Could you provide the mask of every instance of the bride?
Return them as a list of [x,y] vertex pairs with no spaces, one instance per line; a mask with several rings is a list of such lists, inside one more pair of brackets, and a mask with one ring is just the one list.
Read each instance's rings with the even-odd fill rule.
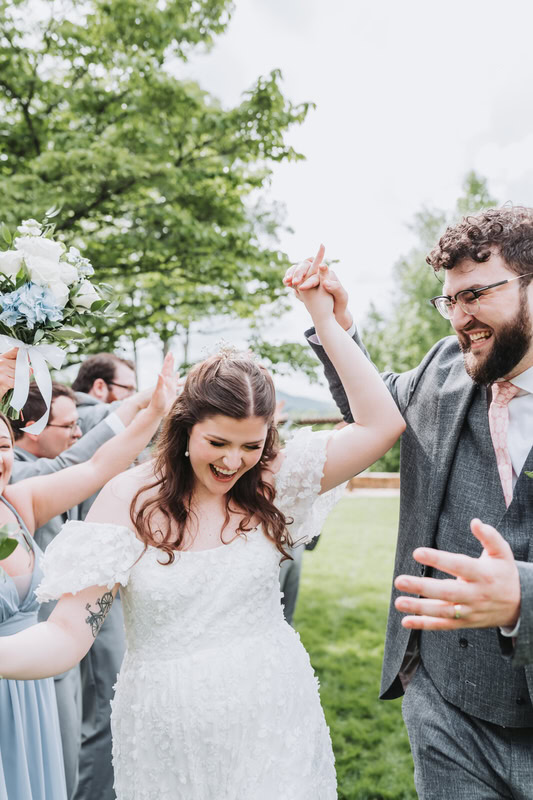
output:
[[280,452],[274,423],[275,391],[269,373],[248,355],[223,352],[193,368],[165,423],[155,459],[109,481],[84,522],[68,522],[46,552],[43,563],[44,578],[37,592],[41,602],[62,596],[48,622],[0,640],[0,672],[4,677],[35,679],[71,668],[90,649],[120,586],[124,606],[128,648],[118,680],[112,718],[116,794],[121,800],[332,800],[337,796],[332,747],[319,699],[318,683],[297,634],[283,619],[278,581],[279,565],[291,544],[317,533],[337,493],[333,490],[387,451],[405,426],[377,372],[334,318],[332,297],[321,286],[302,295],[318,334],[343,383],[356,422],[336,432],[302,430]]

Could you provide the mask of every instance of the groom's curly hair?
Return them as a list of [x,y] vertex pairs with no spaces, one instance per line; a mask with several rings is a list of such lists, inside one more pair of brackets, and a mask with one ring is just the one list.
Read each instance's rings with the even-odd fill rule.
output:
[[533,209],[519,206],[508,206],[498,209],[489,209],[465,217],[458,223],[448,227],[436,245],[425,259],[437,274],[441,269],[450,270],[465,259],[480,263],[487,262],[493,252],[497,252],[501,255],[509,269],[519,275],[533,271]]
[[[285,549],[291,545],[286,526],[290,521],[274,506],[275,488],[263,478],[264,472],[279,452],[279,441],[274,418],[276,401],[274,384],[267,370],[247,354],[222,352],[193,367],[182,390],[165,421],[158,443],[154,467],[154,479],[138,491],[131,502],[130,517],[145,547],[152,546],[160,549],[168,555],[167,565],[174,561],[176,551],[182,548],[186,525],[190,516],[195,476],[186,453],[191,429],[195,424],[213,416],[221,415],[240,420],[252,416],[264,419],[267,425],[267,434],[261,457],[256,465],[244,473],[225,495],[226,517],[220,533],[221,537],[230,520],[230,513],[234,510],[243,514],[236,533],[244,537],[252,528],[252,519],[258,520],[266,536],[272,540],[284,559],[291,558]],[[164,525],[156,524],[154,514],[163,514]],[[149,491],[151,496],[143,500],[143,495]]]

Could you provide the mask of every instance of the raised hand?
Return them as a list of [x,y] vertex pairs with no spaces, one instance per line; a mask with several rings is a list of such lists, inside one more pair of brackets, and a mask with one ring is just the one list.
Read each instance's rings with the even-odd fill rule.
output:
[[[333,318],[333,297],[320,285],[320,281],[317,281],[317,285],[313,288],[302,291],[295,289],[296,295],[305,305],[312,317],[316,325],[318,321],[329,317]],[[321,266],[325,250],[324,245],[320,245],[317,255],[312,263],[312,268]]]
[[0,398],[4,396],[8,390],[14,388],[15,379],[16,357],[17,359],[18,348],[14,347],[0,355]]
[[148,408],[160,416],[164,416],[168,413],[176,398],[178,391],[178,383],[179,377],[174,370],[174,359],[171,353],[168,353],[164,360],[163,365],[150,401]]
[[320,283],[333,298],[333,312],[338,324],[347,331],[353,323],[353,319],[348,309],[348,295],[337,276],[322,260],[324,253],[323,249],[320,260],[317,260],[321,250],[314,259],[309,258],[292,266],[286,271],[283,281],[286,286],[294,288],[297,299],[304,300],[303,292],[318,287]]
[[436,579],[402,575],[396,578],[395,585],[398,590],[423,596],[415,598],[402,596],[396,599],[395,605],[398,610],[409,614],[401,620],[404,627],[412,629],[437,630],[451,630],[462,628],[515,627],[520,611],[520,587],[518,570],[510,546],[492,526],[482,523],[478,518],[471,521],[471,531],[484,547],[482,554],[479,559],[429,548],[417,548],[412,555],[418,562],[455,576],[455,579]]

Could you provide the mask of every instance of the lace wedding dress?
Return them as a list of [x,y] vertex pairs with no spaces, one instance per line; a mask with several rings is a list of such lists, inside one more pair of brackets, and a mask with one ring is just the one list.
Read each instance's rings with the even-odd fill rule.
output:
[[[337,797],[333,755],[329,733],[320,704],[317,679],[297,633],[283,620],[278,579],[280,554],[259,528],[216,549],[178,552],[172,566],[160,565],[161,552],[151,547],[143,555],[143,545],[127,527],[70,521],[47,549],[42,565],[45,577],[37,593],[41,601],[94,585],[121,584],[128,647],[118,680],[112,712],[113,752],[117,800],[333,800]],[[276,505],[294,521],[290,527],[292,538],[305,540],[318,533],[325,517],[339,495],[338,489],[318,497],[329,432],[312,433],[303,429],[289,443],[276,483]]]

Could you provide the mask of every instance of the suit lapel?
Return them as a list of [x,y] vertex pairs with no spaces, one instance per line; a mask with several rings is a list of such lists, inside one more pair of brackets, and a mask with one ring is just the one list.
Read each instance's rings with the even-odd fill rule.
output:
[[440,391],[436,422],[436,432],[433,451],[428,510],[428,525],[427,529],[433,540],[449,475],[464,422],[476,392],[485,390],[475,385],[466,372],[462,361],[455,361]]

